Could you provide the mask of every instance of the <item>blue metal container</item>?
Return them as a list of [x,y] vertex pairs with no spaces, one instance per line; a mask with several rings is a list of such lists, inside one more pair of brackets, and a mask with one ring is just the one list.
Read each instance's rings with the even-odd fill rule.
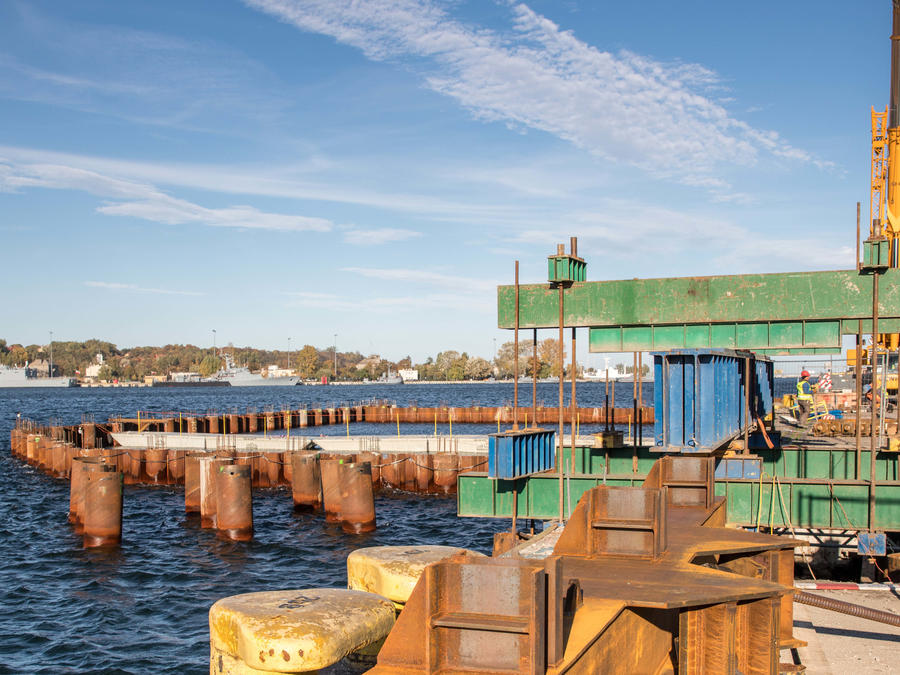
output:
[[[730,441],[743,433],[745,428],[758,417],[763,418],[773,410],[774,373],[771,360],[746,351],[730,350],[676,350],[654,354],[655,425],[655,451],[686,453],[709,453],[717,451]],[[747,374],[750,378],[749,422],[747,418],[747,406],[745,384]],[[750,367],[744,375],[748,358]]]
[[529,430],[511,431],[489,435],[488,464],[488,477],[496,479],[513,479],[548,470],[553,469],[555,464],[556,432],[544,429],[527,429]]

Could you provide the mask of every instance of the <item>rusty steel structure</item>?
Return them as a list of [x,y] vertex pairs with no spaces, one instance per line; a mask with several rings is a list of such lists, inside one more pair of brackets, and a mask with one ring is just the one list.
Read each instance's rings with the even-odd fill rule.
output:
[[461,555],[427,567],[368,674],[517,673],[534,675],[568,673],[741,673],[745,675],[782,672],[780,651],[803,645],[792,636],[793,550],[801,541],[726,528],[724,498],[714,496],[714,457],[664,456],[657,461],[642,487],[596,487],[584,494],[549,556],[539,560],[517,556],[484,558]]

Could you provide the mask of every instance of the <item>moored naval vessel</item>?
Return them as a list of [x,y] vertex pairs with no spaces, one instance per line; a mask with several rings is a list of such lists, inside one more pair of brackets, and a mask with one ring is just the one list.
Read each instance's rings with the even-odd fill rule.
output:
[[0,388],[50,387],[77,387],[75,378],[65,377],[52,377],[40,376],[38,369],[26,367],[12,367],[0,364]]
[[236,366],[231,355],[224,353],[225,367],[209,378],[202,381],[210,384],[223,383],[233,386],[291,386],[301,384],[301,377],[294,376],[265,377],[258,373],[253,373],[245,366]]

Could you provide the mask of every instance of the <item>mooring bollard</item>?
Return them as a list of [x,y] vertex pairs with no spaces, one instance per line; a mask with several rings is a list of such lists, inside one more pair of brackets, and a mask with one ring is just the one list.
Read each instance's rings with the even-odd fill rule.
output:
[[85,488],[88,472],[115,472],[115,466],[107,463],[100,457],[74,457],[70,479],[70,502],[68,518],[69,522],[74,524],[76,533],[81,533],[83,530],[84,514]]
[[341,519],[340,508],[341,510],[340,465],[345,461],[341,459],[335,459],[331,460],[319,460],[322,491],[322,499],[326,522],[339,522]]
[[90,548],[118,545],[121,541],[123,496],[123,475],[118,472],[92,471],[87,474],[85,483],[83,547]]
[[201,513],[200,483],[201,465],[200,459],[201,455],[196,453],[186,454],[184,461],[185,508],[185,513]]
[[291,483],[294,511],[316,511],[320,509],[322,504],[321,493],[320,463],[317,455],[313,453],[307,454],[296,452],[291,454],[290,460],[292,465],[292,479]]
[[252,539],[253,530],[251,473],[250,467],[246,465],[229,464],[218,466],[218,472],[216,478],[216,527],[219,532],[230,539],[238,541],[246,541]]
[[371,470],[371,465],[367,462],[362,463],[347,463],[338,465],[340,475],[341,519],[343,531],[356,534],[375,531],[376,527],[376,522]]

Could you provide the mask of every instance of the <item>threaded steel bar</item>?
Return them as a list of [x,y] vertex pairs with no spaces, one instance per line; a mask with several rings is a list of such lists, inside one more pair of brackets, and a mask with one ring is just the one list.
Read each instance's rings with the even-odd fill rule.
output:
[[794,602],[813,606],[828,610],[895,626],[900,626],[900,615],[885,611],[878,610],[851,603],[801,591],[794,591]]

